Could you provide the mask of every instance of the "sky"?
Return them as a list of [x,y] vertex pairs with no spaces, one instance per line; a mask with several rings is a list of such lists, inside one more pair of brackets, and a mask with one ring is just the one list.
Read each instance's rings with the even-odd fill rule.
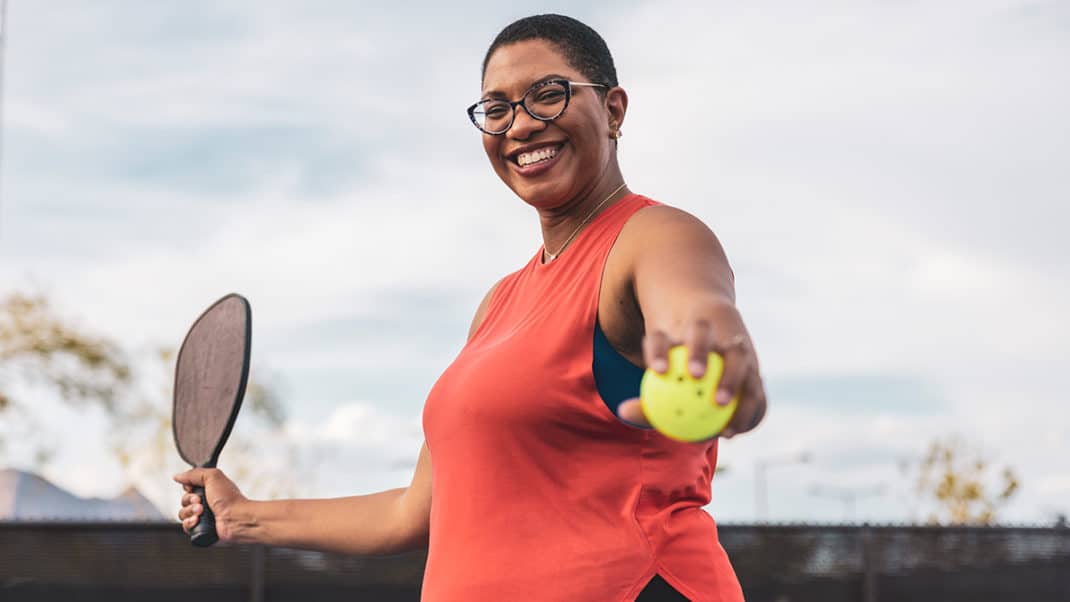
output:
[[[723,442],[709,511],[718,521],[907,521],[924,517],[904,465],[919,459],[932,439],[955,434],[997,465],[1013,467],[1023,488],[1000,515],[1009,522],[1047,522],[1070,510],[1070,408],[1066,395],[1070,332],[1070,244],[1063,232],[1070,216],[1070,5],[1055,1],[658,2],[524,4],[522,12],[506,3],[413,3],[403,9],[337,1],[140,3],[10,0],[6,25],[0,223],[0,294],[39,290],[71,321],[119,341],[135,355],[160,344],[178,345],[192,320],[214,299],[235,290],[251,299],[254,319],[254,370],[280,382],[291,420],[284,438],[316,462],[296,468],[264,461],[313,496],[365,493],[408,484],[422,438],[420,414],[427,390],[460,349],[479,299],[501,276],[521,267],[541,245],[536,214],[498,181],[463,110],[479,97],[479,69],[486,47],[503,26],[532,12],[563,12],[587,22],[606,38],[630,101],[618,155],[630,189],[694,213],[717,233],[735,270],[738,303],[759,353],[770,401],[769,417],[755,432]],[[37,392],[60,450],[44,474],[79,495],[112,496],[127,484],[108,459],[102,418],[61,406]],[[169,514],[178,497],[165,475],[134,482]],[[759,466],[765,466],[768,512],[758,515]],[[858,494],[852,515],[831,490]]]

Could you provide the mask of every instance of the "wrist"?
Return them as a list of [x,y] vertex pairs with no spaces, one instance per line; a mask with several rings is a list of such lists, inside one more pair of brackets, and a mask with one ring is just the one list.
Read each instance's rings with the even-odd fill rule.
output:
[[231,540],[236,543],[249,544],[260,544],[267,543],[267,537],[265,531],[265,502],[256,501],[243,498],[239,503],[235,504],[228,514],[227,521],[231,536]]

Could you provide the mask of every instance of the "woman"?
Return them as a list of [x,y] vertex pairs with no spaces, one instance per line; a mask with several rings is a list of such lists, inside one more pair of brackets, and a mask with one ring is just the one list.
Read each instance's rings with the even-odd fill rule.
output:
[[[756,356],[734,302],[733,275],[715,235],[695,217],[627,190],[615,154],[628,103],[604,40],[585,24],[554,14],[518,20],[500,32],[484,59],[481,100],[468,109],[493,168],[506,185],[538,212],[544,245],[524,268],[503,278],[487,293],[472,322],[467,344],[430,392],[422,415],[426,439],[410,486],[369,495],[323,500],[249,501],[219,470],[191,470],[174,477],[187,488],[204,485],[221,539],[358,554],[392,554],[429,545],[423,600],[742,600],[740,588],[706,511],[718,442],[678,443],[650,430],[636,398],[643,366],[665,372],[669,347],[684,343],[693,359],[717,350],[725,357],[725,372],[715,399],[724,404],[738,394],[741,402],[724,438],[756,428],[767,407]],[[187,530],[195,525],[202,508],[196,495],[185,494],[179,516]],[[689,366],[694,377],[705,372],[704,361]]]

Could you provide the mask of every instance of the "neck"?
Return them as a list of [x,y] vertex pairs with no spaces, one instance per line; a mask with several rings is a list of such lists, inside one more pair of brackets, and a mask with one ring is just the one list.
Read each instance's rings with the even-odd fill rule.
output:
[[575,238],[602,212],[630,192],[624,184],[622,176],[617,173],[615,178],[603,178],[592,190],[576,200],[553,210],[541,212],[544,246],[543,263],[552,261],[574,242]]

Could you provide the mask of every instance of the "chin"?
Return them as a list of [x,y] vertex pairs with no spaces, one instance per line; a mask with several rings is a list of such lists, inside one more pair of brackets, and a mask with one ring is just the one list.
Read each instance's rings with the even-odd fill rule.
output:
[[552,209],[560,206],[566,202],[568,198],[563,184],[554,182],[550,183],[534,183],[523,182],[509,186],[516,195],[528,204],[537,209]]
[[561,177],[532,179],[517,177],[513,174],[509,174],[510,178],[504,182],[514,193],[528,204],[538,209],[553,209],[566,203],[575,193],[574,178],[569,175],[562,175]]

